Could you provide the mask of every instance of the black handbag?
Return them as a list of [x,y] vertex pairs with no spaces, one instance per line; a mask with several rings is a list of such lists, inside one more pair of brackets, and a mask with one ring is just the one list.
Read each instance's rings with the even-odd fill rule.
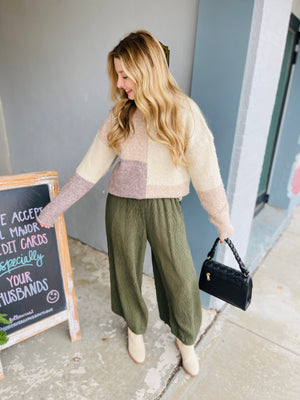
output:
[[199,280],[199,288],[204,291],[226,302],[243,310],[246,310],[251,301],[252,291],[253,286],[252,279],[249,272],[242,261],[230,239],[225,239],[225,241],[231,249],[240,268],[240,271],[213,260],[219,240],[217,237],[212,248],[208,254],[206,259],[203,264]]

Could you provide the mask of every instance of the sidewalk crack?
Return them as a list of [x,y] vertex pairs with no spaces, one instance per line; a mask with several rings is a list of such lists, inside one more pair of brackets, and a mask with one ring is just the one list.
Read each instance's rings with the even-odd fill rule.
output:
[[293,350],[274,341],[256,332],[237,323],[228,319],[227,320],[228,322],[260,338],[276,346],[297,356],[300,356],[300,353]]

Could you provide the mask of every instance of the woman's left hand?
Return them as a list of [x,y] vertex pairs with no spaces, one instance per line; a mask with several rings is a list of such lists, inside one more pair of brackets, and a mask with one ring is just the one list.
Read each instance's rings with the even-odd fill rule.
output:
[[222,243],[228,238],[218,238],[220,239],[220,243]]

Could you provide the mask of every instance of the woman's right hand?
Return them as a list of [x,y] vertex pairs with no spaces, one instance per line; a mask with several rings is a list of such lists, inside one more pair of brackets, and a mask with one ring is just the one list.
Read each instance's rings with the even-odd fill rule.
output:
[[39,223],[41,227],[48,229],[49,229],[52,227]]

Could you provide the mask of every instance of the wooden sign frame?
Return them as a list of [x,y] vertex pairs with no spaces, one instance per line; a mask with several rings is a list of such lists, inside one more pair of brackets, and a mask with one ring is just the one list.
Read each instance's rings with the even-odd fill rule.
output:
[[[64,218],[62,214],[56,221],[55,226],[55,231],[62,278],[66,303],[66,309],[56,314],[50,316],[12,333],[7,335],[9,341],[4,345],[0,346],[0,351],[35,335],[64,321],[68,321],[69,325],[69,330],[71,341],[73,342],[81,338],[80,328],[73,281],[71,265]],[[48,186],[50,199],[52,199],[57,195],[59,190],[58,181],[58,176],[56,171],[42,171],[44,172],[28,173],[16,175],[0,176],[0,191],[46,184]],[[2,366],[0,361],[0,380],[4,377]]]

